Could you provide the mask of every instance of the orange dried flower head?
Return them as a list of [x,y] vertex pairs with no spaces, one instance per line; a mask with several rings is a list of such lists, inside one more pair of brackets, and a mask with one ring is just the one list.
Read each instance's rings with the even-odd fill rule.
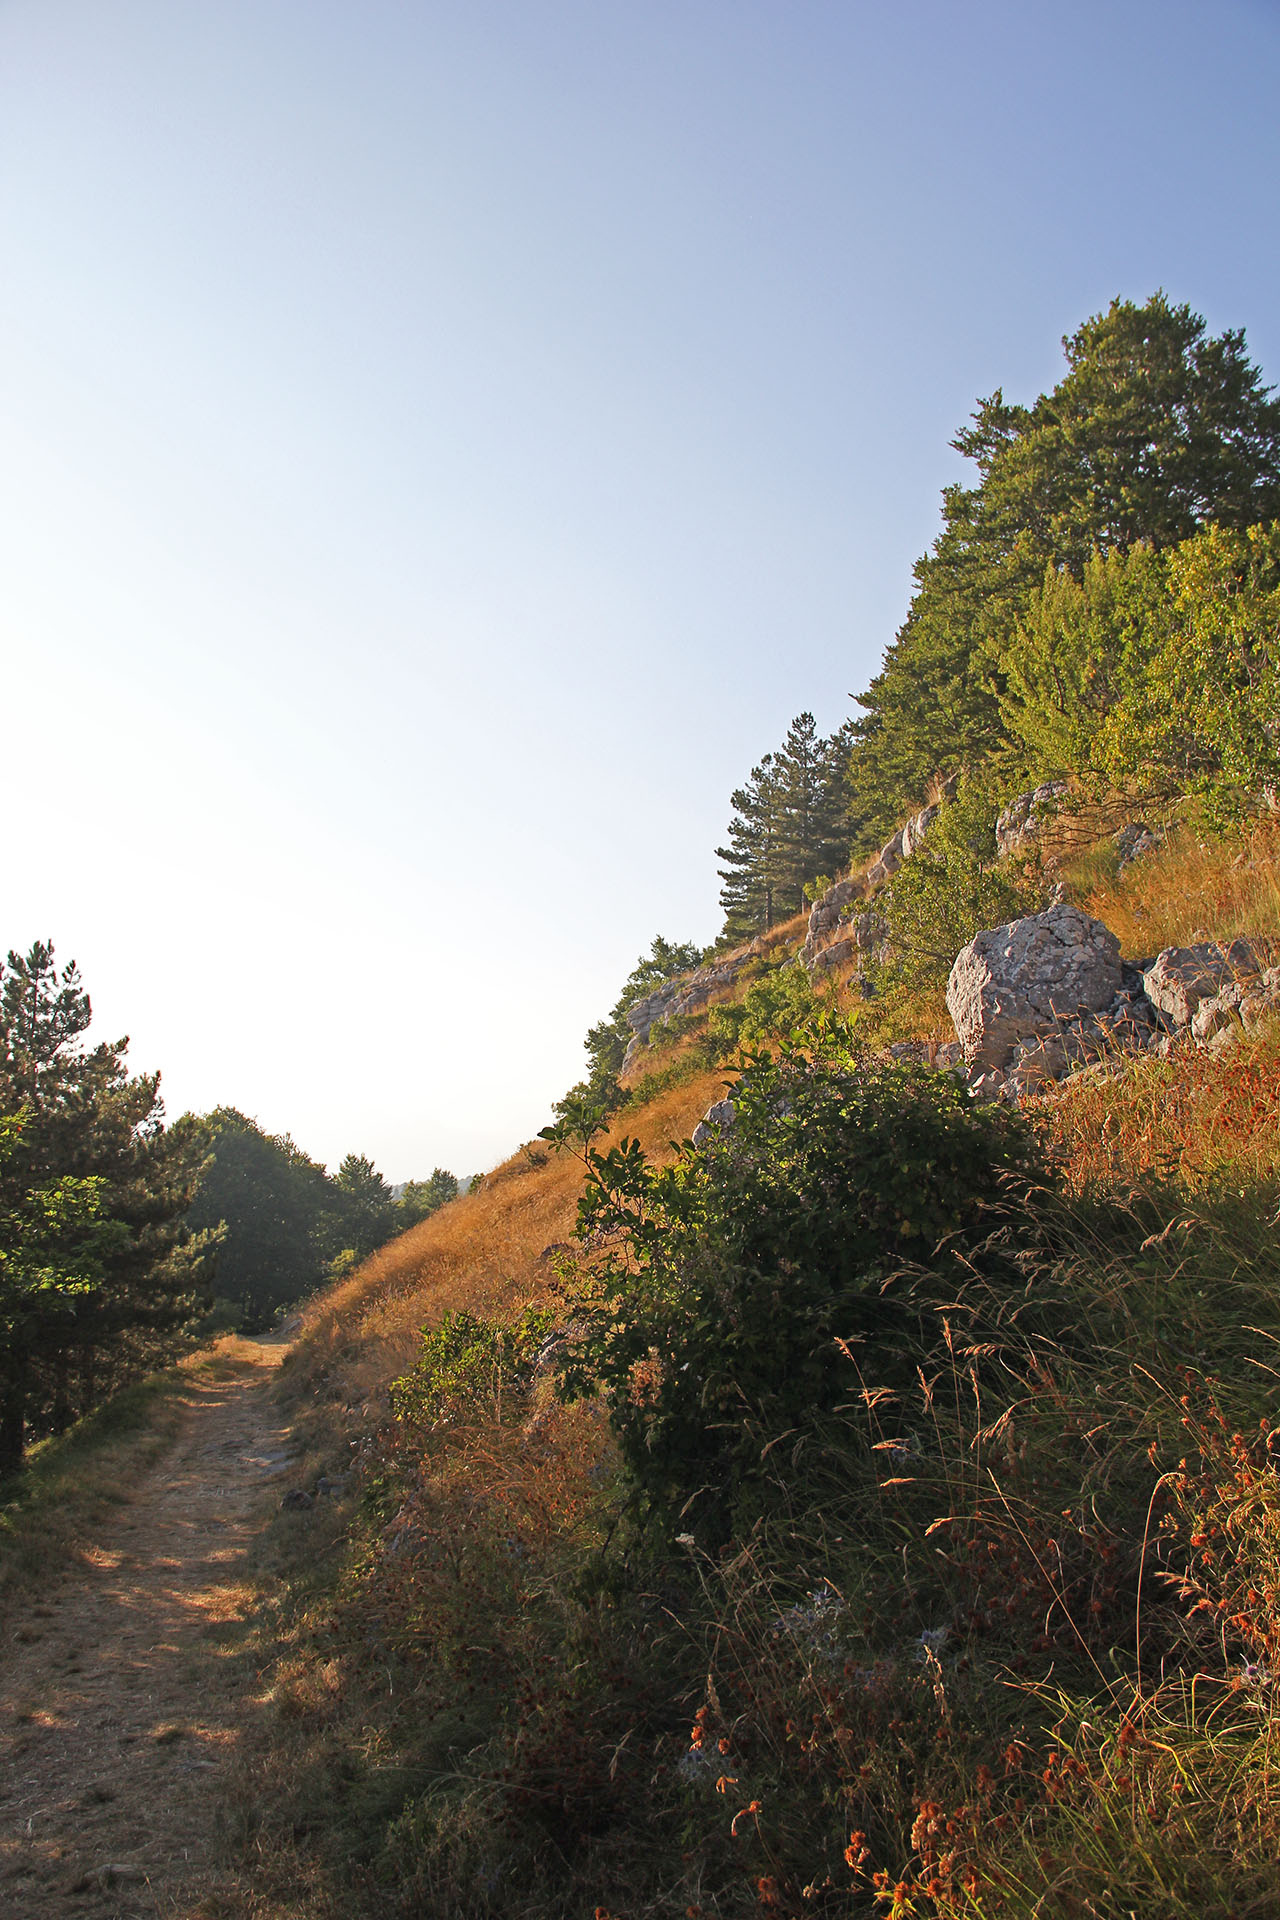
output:
[[856,1830],[851,1834],[849,1843],[844,1852],[845,1862],[853,1872],[860,1872],[869,1855],[865,1833],[861,1830]]

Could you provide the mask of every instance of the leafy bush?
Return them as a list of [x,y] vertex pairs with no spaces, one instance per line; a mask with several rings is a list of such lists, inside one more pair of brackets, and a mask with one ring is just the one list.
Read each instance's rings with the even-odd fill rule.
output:
[[773,969],[752,983],[739,1003],[711,1007],[707,1020],[707,1033],[718,1060],[731,1058],[740,1047],[761,1047],[787,1039],[813,1017],[818,1002],[807,971],[800,963]]
[[484,1318],[464,1309],[447,1313],[437,1327],[422,1331],[419,1357],[412,1370],[391,1383],[390,1396],[395,1417],[407,1424],[430,1430],[496,1407],[500,1413],[503,1395],[526,1384],[533,1364],[550,1331],[555,1316],[547,1310],[529,1307],[511,1324]]
[[1093,554],[1079,578],[1052,566],[997,661],[1004,684],[999,703],[1024,778],[1033,781],[1064,773],[1160,799],[1194,792],[1206,800],[1210,818],[1229,819],[1246,810],[1260,789],[1280,779],[1280,741],[1276,719],[1280,666],[1276,637],[1280,598],[1280,523],[1235,530],[1212,526],[1162,552],[1142,544],[1125,553]]
[[994,1230],[1014,1231],[1004,1200],[1011,1186],[1022,1193],[1041,1171],[1026,1122],[1004,1107],[975,1106],[957,1077],[913,1065],[874,1061],[855,1050],[848,1028],[833,1021],[806,1052],[796,1041],[751,1061],[734,1089],[734,1126],[703,1152],[686,1145],[671,1166],[653,1167],[636,1141],[585,1154],[589,1174],[578,1221],[589,1275],[575,1308],[584,1329],[562,1366],[561,1391],[566,1397],[603,1393],[630,1482],[648,1514],[669,1534],[692,1512],[707,1538],[724,1537],[750,1518],[761,1497],[763,1452],[784,1441],[792,1450],[854,1387],[857,1372],[877,1386],[915,1380],[916,1367],[943,1348],[945,1316],[967,1318],[957,1293],[976,1272],[1020,1290],[1006,1242],[993,1244]]
[[1106,769],[1113,780],[1163,792],[1194,792],[1205,798],[1211,818],[1229,819],[1244,811],[1260,788],[1280,781],[1280,737],[1276,718],[1280,689],[1280,653],[1276,626],[1280,613],[1280,523],[1234,532],[1214,527],[1175,548],[1165,559],[1166,601],[1148,624],[1141,672],[1131,671],[1129,688],[1103,730]]
[[893,980],[916,988],[944,984],[957,954],[980,929],[996,926],[1039,909],[1044,903],[1043,880],[1035,864],[996,859],[995,802],[983,784],[964,782],[956,799],[940,809],[924,845],[904,862],[876,902],[887,919],[890,955],[884,971]]

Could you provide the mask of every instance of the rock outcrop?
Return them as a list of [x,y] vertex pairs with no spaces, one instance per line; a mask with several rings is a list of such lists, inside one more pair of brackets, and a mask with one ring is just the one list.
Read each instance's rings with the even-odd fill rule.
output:
[[1280,1014],[1280,966],[1267,966],[1258,945],[1247,940],[1166,949],[1152,959],[1131,965],[1120,960],[1118,942],[1105,926],[1069,905],[1055,904],[1041,913],[977,935],[955,960],[948,986],[948,1005],[962,1047],[970,1087],[978,1096],[1014,1100],[1080,1066],[1097,1065],[1149,1050],[1167,1056],[1175,1047],[1198,1046],[1219,1053],[1266,1018]]
[[1163,844],[1163,835],[1141,820],[1126,824],[1113,837],[1119,854],[1119,869],[1122,873],[1132,863],[1158,850]]
[[904,859],[909,858],[918,851],[925,841],[930,827],[937,817],[940,810],[938,804],[931,804],[913,816],[902,830],[902,853]]
[[887,925],[882,916],[871,910],[851,911],[863,899],[864,885],[852,878],[834,884],[815,903],[811,911],[805,941],[800,951],[800,960],[811,973],[819,974],[833,970],[855,971],[864,955],[881,947],[887,932]]
[[647,1045],[653,1028],[668,1019],[702,1012],[714,998],[730,989],[749,965],[764,951],[763,942],[758,938],[745,947],[703,965],[692,972],[667,981],[626,1010],[625,1018],[633,1033],[621,1069],[624,1074],[632,1068]]
[[1143,984],[1147,997],[1174,1027],[1192,1026],[1199,1004],[1220,995],[1223,989],[1259,975],[1264,963],[1249,941],[1240,938],[1226,946],[1208,942],[1189,947],[1163,950],[1143,973]]
[[1124,984],[1118,940],[1102,923],[1064,903],[976,936],[958,955],[948,981],[947,1004],[968,1064],[981,1070],[1005,1068],[1019,1043],[1039,1043],[1081,1015],[1097,1013],[1112,1003]]
[[998,850],[1002,854],[1010,854],[1027,840],[1037,836],[1053,813],[1053,803],[1066,795],[1068,788],[1064,781],[1045,782],[1031,791],[1018,796],[1003,809],[997,818],[995,831]]
[[694,1147],[702,1147],[732,1129],[736,1118],[736,1109],[732,1100],[727,1098],[711,1105],[702,1119],[694,1129],[691,1138]]

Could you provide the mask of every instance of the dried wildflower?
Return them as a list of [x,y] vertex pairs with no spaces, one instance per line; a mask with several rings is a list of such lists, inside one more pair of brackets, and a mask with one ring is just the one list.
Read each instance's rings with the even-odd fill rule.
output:
[[740,1823],[745,1819],[754,1819],[762,1808],[762,1802],[754,1798],[746,1807],[740,1809],[731,1823],[731,1837],[738,1837]]
[[866,1834],[861,1830],[856,1830],[851,1834],[849,1843],[844,1852],[845,1862],[854,1873],[862,1871],[865,1861],[869,1858],[869,1850],[866,1844]]

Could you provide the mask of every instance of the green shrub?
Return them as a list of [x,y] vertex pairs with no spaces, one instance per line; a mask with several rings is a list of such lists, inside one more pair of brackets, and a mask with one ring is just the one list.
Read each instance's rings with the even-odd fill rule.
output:
[[978,932],[1038,910],[1046,900],[1042,877],[1037,867],[1008,859],[996,861],[995,800],[980,783],[964,783],[955,801],[942,807],[924,845],[901,865],[876,903],[887,919],[890,957],[882,970],[887,980],[917,988],[944,985],[957,954]]
[[974,1105],[957,1077],[914,1065],[876,1061],[857,1052],[848,1027],[831,1021],[807,1051],[796,1042],[751,1060],[734,1089],[735,1125],[702,1152],[687,1144],[672,1165],[654,1168],[633,1139],[605,1153],[587,1149],[588,1180],[578,1216],[588,1275],[574,1308],[584,1329],[563,1364],[559,1390],[567,1397],[603,1393],[628,1477],[646,1513],[670,1534],[693,1515],[706,1538],[722,1538],[749,1521],[761,1498],[763,1453],[783,1440],[791,1450],[864,1380],[878,1386],[915,1380],[917,1366],[943,1350],[944,1320],[973,1318],[956,1300],[975,1275],[1017,1291],[1023,1286],[1009,1252],[1016,1225],[1005,1203],[1010,1186],[1022,1192],[1042,1173],[1026,1122],[1007,1108]]
[[393,1382],[389,1392],[395,1417],[408,1425],[432,1430],[489,1412],[501,1412],[503,1396],[527,1384],[532,1366],[552,1327],[555,1317],[549,1310],[529,1307],[512,1323],[487,1319],[464,1310],[447,1312],[437,1328],[423,1330],[418,1360],[410,1371]]
[[758,1047],[785,1040],[812,1019],[819,1003],[805,967],[797,963],[772,969],[752,983],[739,1003],[711,1007],[707,1019],[707,1034],[718,1060],[729,1059],[742,1047]]

